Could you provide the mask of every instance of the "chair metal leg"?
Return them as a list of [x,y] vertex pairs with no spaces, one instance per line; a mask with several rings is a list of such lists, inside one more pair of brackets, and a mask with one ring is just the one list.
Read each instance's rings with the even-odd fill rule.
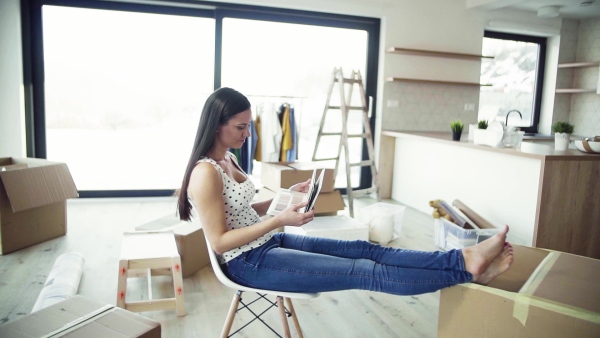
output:
[[291,338],[291,334],[290,332],[285,309],[283,302],[283,297],[279,296],[277,296],[277,305],[279,310],[285,336],[285,338]]
[[299,338],[303,338],[303,336],[301,328],[297,317],[293,306],[292,300],[289,298],[284,298],[288,308],[289,313],[290,312],[293,322],[295,328]]
[[221,338],[226,338],[228,337],[237,311],[241,296],[242,291],[237,291],[232,300],[228,314],[224,325],[221,334]]

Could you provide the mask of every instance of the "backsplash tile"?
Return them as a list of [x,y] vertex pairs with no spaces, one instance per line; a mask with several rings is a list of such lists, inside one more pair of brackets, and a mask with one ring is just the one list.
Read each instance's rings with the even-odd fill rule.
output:
[[[398,101],[398,107],[388,107],[387,101],[383,103],[382,129],[401,131],[450,131],[450,122],[460,119],[465,125],[464,133],[468,132],[468,125],[476,123],[479,98],[479,87],[473,86],[436,84],[405,82],[386,82],[384,86],[384,96],[387,100]],[[474,110],[465,112],[465,104],[474,104]]]

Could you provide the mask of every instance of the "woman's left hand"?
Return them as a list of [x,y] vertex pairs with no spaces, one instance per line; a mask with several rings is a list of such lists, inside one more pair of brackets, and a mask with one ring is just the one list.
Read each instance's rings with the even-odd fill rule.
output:
[[308,193],[310,184],[310,179],[308,179],[308,180],[304,182],[298,183],[290,187],[290,190],[304,193]]

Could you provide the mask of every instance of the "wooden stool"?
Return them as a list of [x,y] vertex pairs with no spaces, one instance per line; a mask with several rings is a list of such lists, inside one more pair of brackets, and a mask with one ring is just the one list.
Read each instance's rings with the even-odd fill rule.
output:
[[[135,312],[157,310],[176,309],[178,316],[185,316],[185,306],[183,294],[183,282],[180,256],[179,256],[173,232],[126,232],[123,237],[119,269],[117,299],[117,306]],[[172,275],[175,298],[152,299],[152,293],[151,280],[153,275]],[[148,277],[148,300],[127,302],[127,279],[133,277]]]

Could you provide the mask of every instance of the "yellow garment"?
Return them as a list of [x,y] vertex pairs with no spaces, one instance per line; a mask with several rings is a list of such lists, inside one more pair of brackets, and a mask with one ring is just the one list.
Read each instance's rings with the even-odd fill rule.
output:
[[257,136],[257,140],[254,158],[257,161],[261,162],[262,160],[262,154],[261,133],[261,128],[260,115],[259,113],[256,117],[254,122]]
[[292,128],[290,118],[290,110],[289,105],[285,105],[282,122],[282,134],[283,132],[282,140],[280,157],[280,161],[286,162],[287,158],[287,151],[293,149]]

